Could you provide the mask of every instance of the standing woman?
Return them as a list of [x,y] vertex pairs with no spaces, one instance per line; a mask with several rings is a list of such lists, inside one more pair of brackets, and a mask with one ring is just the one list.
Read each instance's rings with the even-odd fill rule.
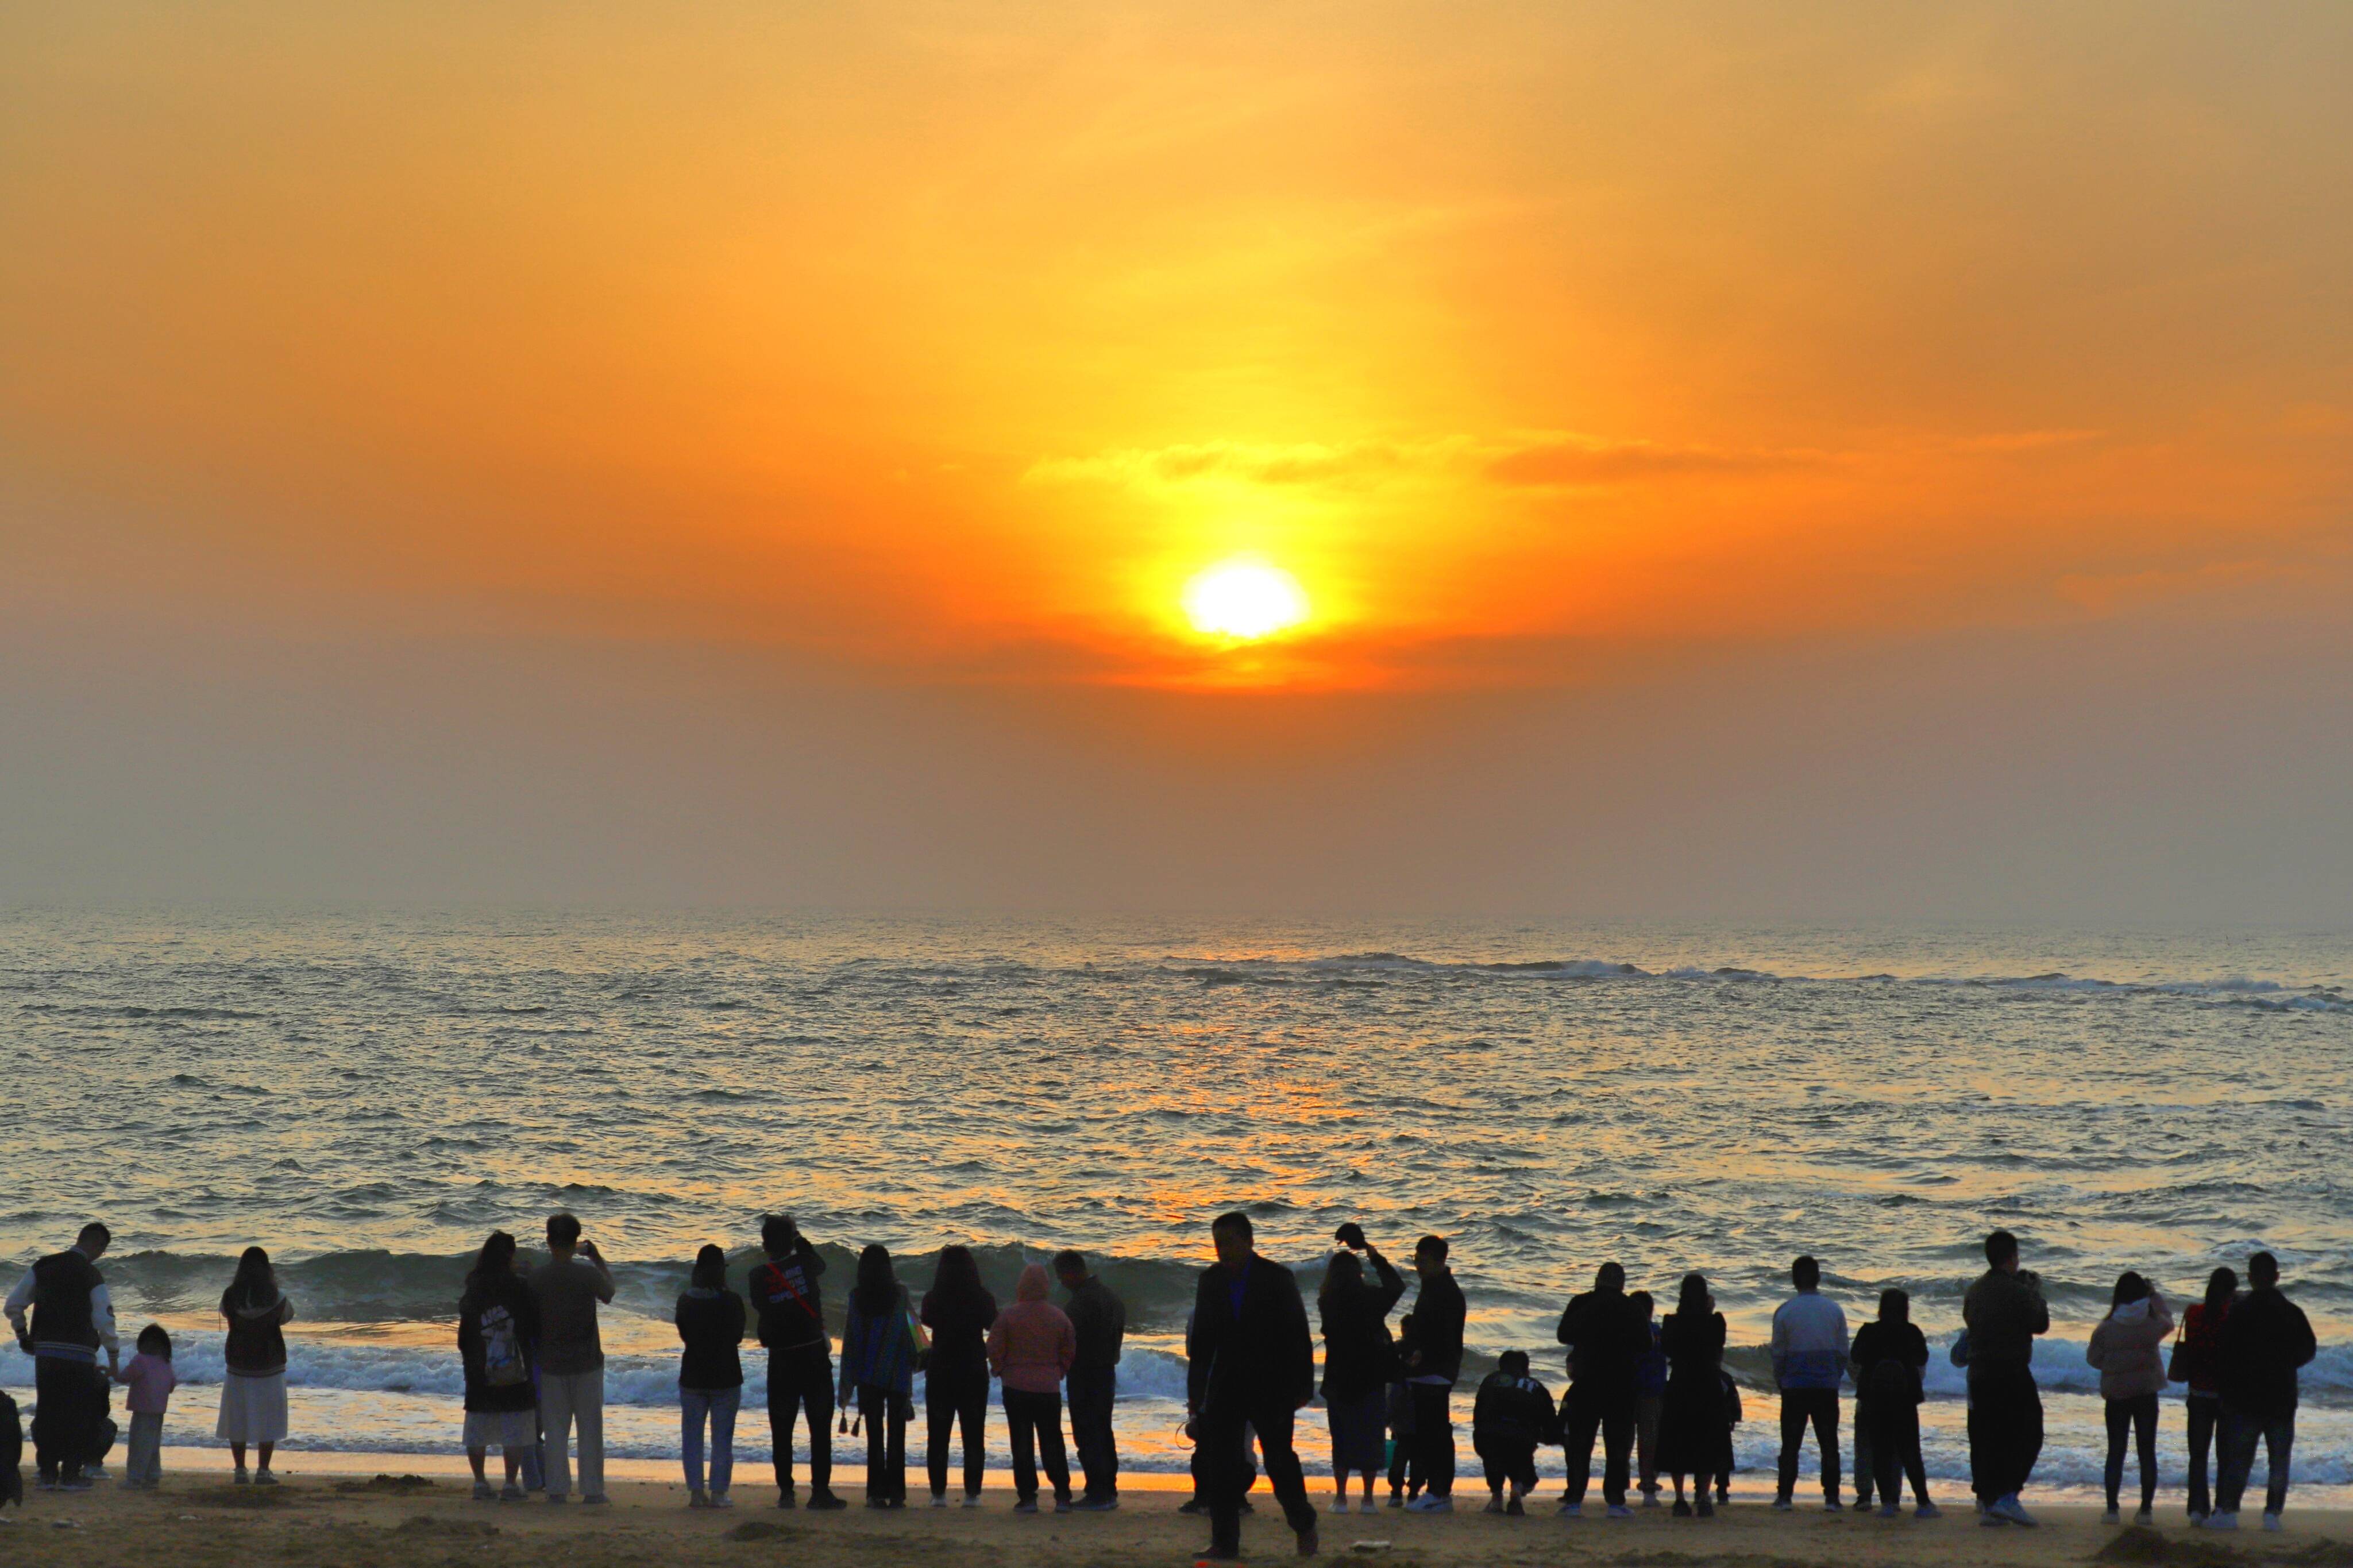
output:
[[2188,1513],[2194,1523],[2203,1524],[2211,1512],[2209,1464],[2210,1452],[2216,1447],[2220,1423],[2220,1345],[2223,1327],[2238,1293],[2239,1278],[2233,1269],[2224,1266],[2211,1271],[2203,1300],[2188,1308],[2169,1368],[2169,1380],[2187,1384]]
[[2137,1434],[2141,1481],[2141,1502],[2135,1522],[2152,1524],[2158,1478],[2156,1438],[2159,1394],[2168,1382],[2161,1348],[2175,1323],[2160,1294],[2138,1272],[2127,1271],[2116,1281],[2109,1312],[2094,1329],[2085,1353],[2088,1363],[2101,1372],[2101,1390],[2105,1407],[2108,1446],[2105,1476],[2106,1500],[2105,1523],[2120,1521],[2119,1495],[2128,1438]]
[[[1374,1513],[1376,1478],[1383,1468],[1389,1384],[1398,1375],[1398,1357],[1386,1318],[1405,1292],[1402,1276],[1367,1242],[1360,1226],[1352,1222],[1340,1227],[1338,1237],[1346,1248],[1332,1255],[1316,1298],[1325,1348],[1323,1388],[1332,1443],[1335,1494],[1332,1511],[1346,1511],[1348,1474],[1353,1471],[1362,1476],[1361,1512]],[[1366,1279],[1364,1262],[1369,1262],[1378,1283]]]
[[[727,1260],[723,1248],[707,1243],[697,1253],[688,1289],[678,1298],[673,1318],[683,1346],[680,1374],[683,1468],[690,1492],[689,1508],[731,1508],[733,1433],[744,1380],[738,1346],[744,1337],[746,1316],[744,1300],[726,1287]],[[704,1491],[704,1435],[706,1425],[711,1436],[710,1489]]]
[[948,1245],[939,1254],[933,1287],[922,1300],[920,1321],[933,1335],[925,1368],[928,1475],[934,1508],[946,1507],[950,1442],[960,1426],[963,1444],[964,1507],[978,1508],[985,1467],[985,1420],[990,1384],[987,1337],[998,1314],[994,1296],[983,1286],[973,1254],[965,1245]]
[[[464,1368],[464,1445],[474,1479],[473,1495],[477,1500],[521,1501],[524,1495],[519,1478],[520,1467],[538,1443],[536,1394],[533,1374],[539,1322],[537,1301],[516,1268],[517,1243],[511,1234],[499,1230],[487,1237],[466,1280],[459,1309],[458,1342]],[[500,1447],[506,1479],[502,1493],[493,1491],[486,1477],[487,1452],[492,1443]]]
[[1715,1308],[1704,1276],[1694,1271],[1682,1279],[1677,1309],[1662,1321],[1660,1344],[1669,1366],[1663,1393],[1658,1454],[1659,1467],[1672,1477],[1675,1493],[1672,1511],[1677,1517],[1692,1517],[1694,1508],[1683,1499],[1684,1477],[1694,1479],[1697,1517],[1714,1516],[1708,1486],[1730,1441],[1720,1368],[1727,1334],[1725,1320]]
[[988,1337],[991,1364],[1002,1381],[1003,1399],[1008,1426],[1018,1512],[1036,1513],[1039,1458],[1053,1489],[1056,1512],[1071,1511],[1071,1495],[1061,1427],[1061,1385],[1077,1355],[1075,1329],[1067,1315],[1049,1300],[1049,1276],[1043,1265],[1031,1264],[1018,1278],[1015,1304],[999,1316]]
[[904,1436],[912,1411],[913,1375],[917,1359],[918,1333],[907,1292],[896,1277],[890,1253],[880,1244],[871,1244],[860,1253],[844,1328],[839,1386],[840,1402],[846,1405],[854,1393],[867,1431],[867,1505],[870,1509],[903,1508],[905,1501]]
[[[231,1446],[237,1484],[278,1485],[270,1468],[275,1447],[287,1435],[286,1350],[281,1326],[294,1318],[292,1305],[280,1294],[268,1254],[260,1247],[250,1247],[241,1256],[234,1278],[221,1300],[219,1309],[227,1325],[225,1351],[226,1366],[216,1436]],[[258,1469],[248,1478],[245,1454],[249,1444],[259,1447]]]

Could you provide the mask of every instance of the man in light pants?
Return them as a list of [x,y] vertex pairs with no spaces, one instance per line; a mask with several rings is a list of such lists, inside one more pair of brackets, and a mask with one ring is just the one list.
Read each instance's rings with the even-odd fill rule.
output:
[[599,1303],[610,1303],[616,1292],[612,1274],[593,1242],[582,1242],[580,1222],[569,1213],[558,1213],[545,1222],[550,1259],[529,1277],[539,1304],[542,1335],[539,1349],[541,1416],[546,1448],[546,1497],[551,1504],[567,1500],[571,1479],[567,1445],[572,1427],[577,1426],[582,1502],[606,1504],[602,1450],[603,1363],[596,1310]]

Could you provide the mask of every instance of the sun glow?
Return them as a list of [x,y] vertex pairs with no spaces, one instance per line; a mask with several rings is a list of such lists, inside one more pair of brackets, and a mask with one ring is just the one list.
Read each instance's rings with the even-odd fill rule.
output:
[[1195,631],[1206,636],[1246,642],[1264,638],[1306,620],[1311,610],[1307,598],[1297,580],[1282,569],[1255,558],[1239,558],[1212,566],[1193,576],[1183,590],[1182,607]]

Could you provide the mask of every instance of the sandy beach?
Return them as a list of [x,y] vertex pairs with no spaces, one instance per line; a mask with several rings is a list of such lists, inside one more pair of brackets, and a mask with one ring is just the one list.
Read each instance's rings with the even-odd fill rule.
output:
[[[763,1486],[727,1512],[687,1510],[680,1486],[646,1481],[616,1482],[607,1509],[474,1502],[462,1481],[449,1477],[297,1475],[277,1489],[238,1488],[204,1473],[168,1479],[161,1494],[127,1493],[111,1485],[72,1498],[36,1491],[0,1527],[11,1565],[281,1563],[401,1568],[472,1563],[595,1565],[668,1561],[811,1564],[1008,1564],[1017,1568],[1194,1562],[1207,1538],[1206,1521],[1176,1515],[1180,1494],[1157,1490],[1131,1497],[1113,1516],[1015,1515],[1009,1493],[989,1492],[984,1509],[875,1513],[856,1506],[832,1517],[775,1511]],[[1542,1497],[1535,1512],[1516,1521],[1472,1511],[1439,1519],[1399,1514],[1322,1516],[1324,1556],[1414,1564],[1516,1564],[1570,1561],[1656,1568],[1717,1563],[1742,1568],[1908,1568],[1912,1564],[2169,1564],[2218,1568],[2239,1563],[2353,1568],[2353,1510],[2292,1511],[2285,1534],[2201,1535],[2171,1516],[2154,1531],[2105,1527],[2092,1507],[2044,1506],[2042,1529],[1979,1529],[1961,1501],[1939,1522],[1825,1515],[1810,1505],[1791,1517],[1738,1500],[1714,1521],[1672,1520],[1662,1510],[1622,1521],[1561,1521]],[[1259,1514],[1245,1521],[1245,1556],[1268,1562],[1293,1558],[1292,1540],[1261,1495]]]

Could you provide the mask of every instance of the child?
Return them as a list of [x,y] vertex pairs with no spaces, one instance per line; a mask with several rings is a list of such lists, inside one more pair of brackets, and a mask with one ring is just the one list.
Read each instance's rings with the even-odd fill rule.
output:
[[[1523,1500],[1535,1486],[1534,1458],[1536,1447],[1561,1441],[1557,1414],[1550,1393],[1529,1374],[1530,1362],[1525,1352],[1514,1350],[1499,1356],[1497,1370],[1481,1384],[1473,1408],[1473,1447],[1483,1461],[1492,1498],[1486,1512],[1523,1516]],[[1504,1497],[1506,1480],[1512,1489],[1508,1507]]]
[[131,1416],[125,1487],[133,1489],[158,1489],[160,1483],[160,1447],[164,1417],[171,1394],[177,1384],[171,1338],[160,1325],[151,1323],[141,1331],[136,1342],[137,1352],[119,1377],[128,1389],[126,1405]]
[[1661,1329],[1655,1319],[1655,1303],[1648,1291],[1633,1291],[1628,1298],[1628,1308],[1638,1327],[1635,1333],[1638,1348],[1635,1360],[1637,1399],[1636,1440],[1639,1485],[1643,1508],[1661,1507],[1658,1457],[1659,1439],[1663,1413],[1667,1363],[1661,1345]]

